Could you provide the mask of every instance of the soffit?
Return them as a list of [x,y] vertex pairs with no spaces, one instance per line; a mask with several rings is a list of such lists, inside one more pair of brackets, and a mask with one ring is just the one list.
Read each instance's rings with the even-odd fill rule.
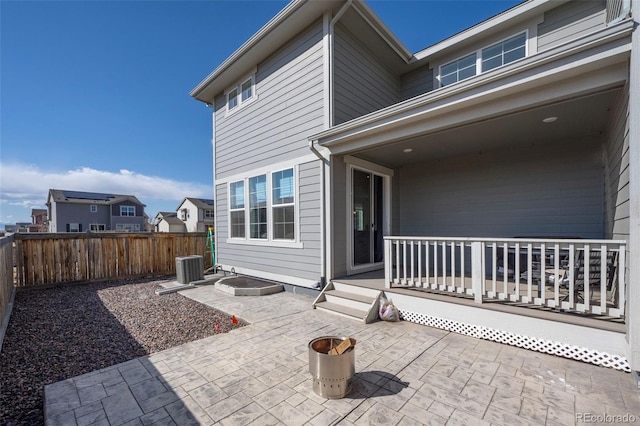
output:
[[[549,154],[553,156],[553,146],[571,141],[588,141],[606,134],[613,110],[622,95],[621,87],[598,92],[481,121],[427,135],[419,136],[367,150],[363,150],[353,155],[392,168],[404,165],[472,153],[488,152],[501,149],[512,149],[526,145],[539,144],[549,145]],[[542,122],[546,117],[557,117],[556,121],[549,123]]]

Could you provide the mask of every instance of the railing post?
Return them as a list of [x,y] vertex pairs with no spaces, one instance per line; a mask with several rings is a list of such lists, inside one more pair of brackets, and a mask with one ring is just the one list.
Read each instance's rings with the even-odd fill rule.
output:
[[482,303],[483,292],[482,291],[483,272],[482,269],[482,243],[478,241],[471,242],[471,266],[472,284],[472,288],[474,296],[474,301],[477,303]]
[[390,239],[384,239],[385,273],[385,288],[389,289],[391,288],[392,272],[392,252],[391,254],[392,243]]

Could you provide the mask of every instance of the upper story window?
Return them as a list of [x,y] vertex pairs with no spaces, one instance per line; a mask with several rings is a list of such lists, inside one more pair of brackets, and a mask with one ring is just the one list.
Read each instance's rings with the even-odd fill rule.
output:
[[135,216],[135,206],[126,206],[122,205],[124,206],[120,206],[120,216]]
[[189,212],[187,208],[184,208],[180,210],[180,219],[184,221],[186,221],[189,217]]
[[237,110],[241,108],[257,98],[255,91],[255,78],[253,74],[249,77],[245,78],[239,82],[237,86],[230,88],[226,93],[226,97],[227,113],[235,112]]
[[527,34],[524,32],[517,35],[480,49],[465,56],[441,66],[439,76],[440,86],[443,87],[512,62],[525,57],[526,51]]
[[90,212],[92,213],[96,213],[97,211],[97,205],[93,204],[91,205],[90,206]]
[[204,217],[208,219],[210,218],[214,218],[214,215],[213,210],[207,209],[204,212]]
[[526,34],[523,33],[486,48],[482,49],[482,73],[498,67],[509,63],[521,58],[525,57],[526,51]]
[[476,52],[442,66],[441,69],[441,85],[443,86],[451,84],[467,78],[476,75]]

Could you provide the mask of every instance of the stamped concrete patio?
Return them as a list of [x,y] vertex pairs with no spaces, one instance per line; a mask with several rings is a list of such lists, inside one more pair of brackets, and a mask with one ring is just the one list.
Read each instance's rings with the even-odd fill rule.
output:
[[[394,425],[445,424],[449,425],[516,424],[568,425],[589,422],[607,423],[640,422],[640,395],[630,374],[456,334],[406,322],[365,324],[314,310],[309,297],[288,293],[251,297],[235,297],[206,286],[182,292],[183,295],[244,319],[251,325],[60,382],[45,387],[45,416],[47,425],[184,425],[195,424],[248,425],[330,425]],[[313,393],[311,377],[308,371],[308,341],[325,334],[356,337],[356,374],[352,392],[343,399],[326,400]]]

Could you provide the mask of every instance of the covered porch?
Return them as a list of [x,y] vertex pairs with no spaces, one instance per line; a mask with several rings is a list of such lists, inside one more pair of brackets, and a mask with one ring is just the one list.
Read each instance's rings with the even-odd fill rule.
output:
[[531,57],[498,73],[488,73],[417,97],[333,128],[312,138],[330,153],[328,188],[328,277],[336,281],[384,288],[406,318],[431,325],[438,323],[449,329],[473,329],[473,335],[519,345],[524,340],[535,341],[539,347],[554,346],[553,353],[591,348],[619,359],[628,355],[627,324],[629,206],[628,113],[628,39],[606,36],[593,42],[588,49],[566,46]]

